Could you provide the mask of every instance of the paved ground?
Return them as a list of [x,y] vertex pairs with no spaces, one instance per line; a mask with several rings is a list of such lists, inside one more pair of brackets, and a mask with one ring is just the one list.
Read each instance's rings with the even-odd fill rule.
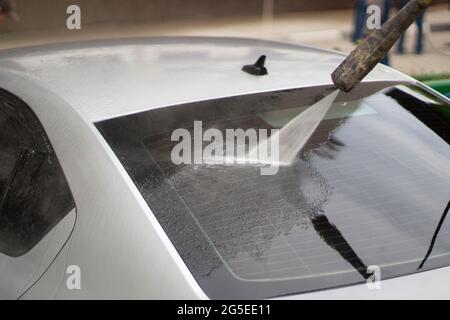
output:
[[[72,41],[87,39],[111,38],[141,36],[188,35],[217,36],[234,36],[273,39],[297,43],[302,43],[349,52],[354,46],[348,39],[352,26],[352,11],[342,10],[343,11],[319,12],[307,12],[278,16],[274,19],[251,18],[235,20],[231,19],[210,21],[190,21],[166,24],[130,24],[117,26],[84,26],[81,31],[70,31],[66,30],[56,31],[51,30],[22,33],[5,32],[0,34],[0,49],[53,42]],[[392,66],[409,74],[440,73],[450,73],[450,30],[435,32],[430,32],[430,25],[450,24],[450,11],[446,5],[432,7],[426,14],[426,52],[422,56],[410,53],[403,55],[391,54]],[[412,51],[415,32],[414,25],[408,31],[406,48]]]

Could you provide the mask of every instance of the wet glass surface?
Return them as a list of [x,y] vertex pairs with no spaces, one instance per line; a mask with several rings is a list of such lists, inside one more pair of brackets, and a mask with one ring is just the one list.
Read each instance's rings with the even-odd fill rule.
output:
[[37,245],[53,227],[75,207],[74,201],[63,172],[45,132],[36,116],[24,102],[6,91],[0,90],[0,253],[12,257],[18,257],[26,254]]
[[[362,282],[368,277],[367,266],[380,265],[382,279],[416,272],[430,246],[430,242],[450,197],[450,148],[441,133],[448,134],[448,124],[440,127],[441,138],[400,105],[406,101],[393,98],[393,89],[407,95],[407,90],[400,87],[352,99],[345,95],[337,99],[293,164],[279,169],[277,175],[261,176],[259,166],[189,165],[175,165],[171,160],[171,151],[176,143],[170,140],[172,131],[177,128],[192,130],[193,120],[202,120],[205,129],[249,128],[266,129],[280,128],[317,99],[317,90],[303,89],[214,100],[155,110],[98,123],[98,127],[112,147],[191,271],[206,293],[213,298],[264,298]],[[450,265],[450,222],[444,219],[431,254],[421,270]],[[411,97],[406,103],[415,103]]]

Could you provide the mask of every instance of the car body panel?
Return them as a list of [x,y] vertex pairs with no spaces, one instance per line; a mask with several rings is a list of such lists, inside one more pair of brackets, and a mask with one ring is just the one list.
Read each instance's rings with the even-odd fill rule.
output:
[[[8,50],[0,54],[0,65],[15,72],[23,73],[24,77],[43,85],[56,94],[62,97],[75,109],[93,122],[159,107],[229,96],[302,87],[331,84],[331,72],[346,56],[329,51],[268,41],[241,39],[213,38],[154,38],[150,39],[110,40]],[[386,66],[378,65],[364,81],[414,81],[404,75]],[[266,64],[269,76],[256,77],[240,71],[243,65],[255,62],[258,57],[263,54],[267,56]]]

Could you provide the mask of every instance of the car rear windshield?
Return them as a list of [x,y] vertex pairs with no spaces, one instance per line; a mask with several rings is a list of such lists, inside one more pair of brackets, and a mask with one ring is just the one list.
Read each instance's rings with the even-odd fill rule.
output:
[[[267,298],[365,282],[375,273],[385,279],[450,265],[450,218],[445,219],[450,197],[449,103],[416,86],[372,83],[363,85],[349,94],[340,93],[329,107],[314,103],[332,92],[329,87],[306,88],[237,96],[159,108],[100,122],[96,125],[119,159],[184,261],[206,294],[212,298]],[[222,134],[222,149],[227,151],[228,135],[239,129],[248,134],[242,139],[234,138],[233,153],[242,147],[250,153],[252,132],[260,145],[289,127],[291,131],[294,159],[283,163],[276,161],[247,163],[207,161],[205,154],[220,155],[220,149],[207,153],[208,146]],[[307,120],[294,127],[290,126],[302,113]],[[271,166],[276,169],[264,173],[262,169]]]

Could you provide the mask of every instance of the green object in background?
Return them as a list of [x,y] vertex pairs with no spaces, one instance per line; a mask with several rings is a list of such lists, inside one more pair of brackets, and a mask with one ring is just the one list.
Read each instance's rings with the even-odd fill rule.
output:
[[436,74],[429,74],[417,75],[413,77],[416,79],[424,83],[429,86],[435,90],[448,97],[450,97],[450,73],[438,73]]
[[437,91],[449,97],[450,95],[450,79],[446,79],[444,80],[435,80],[425,81],[424,83],[432,88]]
[[434,73],[432,74],[424,74],[414,75],[413,77],[417,80],[423,82],[425,82],[433,80],[449,80],[450,78],[450,73]]

